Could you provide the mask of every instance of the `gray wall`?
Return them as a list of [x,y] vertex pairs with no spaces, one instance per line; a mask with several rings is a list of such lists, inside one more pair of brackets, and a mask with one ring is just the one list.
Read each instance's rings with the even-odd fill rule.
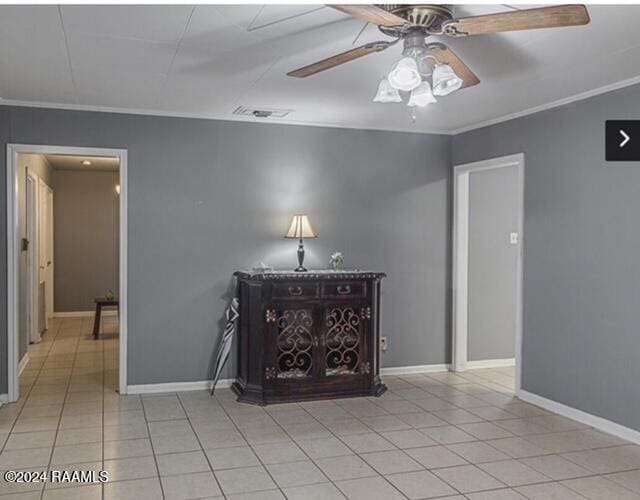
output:
[[54,308],[55,312],[84,311],[91,310],[95,307],[94,298],[105,295],[109,290],[118,291],[118,227],[118,208],[119,198],[115,190],[119,177],[118,171],[93,171],[61,170],[55,169],[52,176],[52,186],[54,190],[54,252],[55,258],[54,275]]
[[[32,154],[18,154],[18,229],[20,238],[26,237],[26,174],[27,168],[34,173],[48,185],[51,186],[51,167],[42,155]],[[20,297],[18,315],[18,343],[19,359],[21,360],[27,351],[28,345],[26,296],[27,290],[26,286],[27,282],[27,251],[20,251],[18,262],[18,292]],[[42,288],[38,293],[42,293],[43,287]],[[45,310],[41,308],[41,314]],[[43,318],[39,322],[43,324]]]
[[453,163],[457,164],[520,152],[525,152],[525,168],[523,376],[522,381],[525,390],[636,429],[640,429],[640,343],[638,307],[640,303],[640,280],[638,215],[640,211],[640,163],[608,163],[604,161],[604,128],[606,119],[638,119],[640,115],[640,86],[633,86],[569,105],[455,136],[453,142]]
[[497,169],[473,172],[469,176],[469,261],[468,284],[468,361],[515,358],[517,316],[517,268],[518,246],[510,244],[510,232],[517,232],[521,202],[518,167],[503,167]]
[[[383,284],[383,333],[389,337],[390,349],[383,357],[384,366],[413,365],[448,362],[450,355],[450,136],[272,125],[23,108],[0,107],[0,142],[128,148],[129,211],[128,216],[129,313],[128,374],[130,384],[140,384],[202,380],[207,377],[212,351],[219,335],[223,311],[229,297],[232,271],[262,260],[282,269],[295,267],[297,243],[283,239],[292,212],[307,211],[320,236],[306,245],[309,267],[327,267],[330,251],[343,251],[346,266],[382,270],[390,274]],[[6,310],[0,312],[2,359],[6,356]],[[0,279],[5,280],[5,244],[0,249]],[[1,218],[1,239],[5,239],[5,218]],[[5,373],[2,369],[0,383],[6,388]],[[0,299],[4,304],[6,291],[0,290]]]

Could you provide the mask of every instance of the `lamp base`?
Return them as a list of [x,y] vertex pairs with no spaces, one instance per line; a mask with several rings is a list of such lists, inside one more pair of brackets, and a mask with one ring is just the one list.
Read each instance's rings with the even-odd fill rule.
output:
[[297,253],[299,266],[293,271],[298,272],[306,272],[307,270],[303,265],[304,258],[305,254],[304,246],[302,237],[301,239],[300,237]]

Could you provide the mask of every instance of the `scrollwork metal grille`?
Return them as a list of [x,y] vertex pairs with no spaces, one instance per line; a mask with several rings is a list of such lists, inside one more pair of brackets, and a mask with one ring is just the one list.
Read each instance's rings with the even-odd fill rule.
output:
[[332,375],[357,374],[360,361],[361,320],[358,313],[351,307],[336,307],[328,310],[326,318],[326,324],[327,330],[325,335],[326,353],[326,375]]
[[300,309],[296,310],[283,310],[276,322],[278,330],[277,342],[278,350],[277,366],[278,378],[292,378],[309,376],[313,366],[312,352],[313,340],[312,330],[313,322],[311,310],[307,309]]

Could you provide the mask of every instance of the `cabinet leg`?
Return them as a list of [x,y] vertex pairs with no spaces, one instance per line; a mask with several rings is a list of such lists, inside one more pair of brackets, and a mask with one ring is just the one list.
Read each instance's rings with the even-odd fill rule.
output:
[[94,320],[93,333],[94,340],[97,340],[99,336],[100,321],[101,315],[101,305],[97,303],[96,308],[95,316]]

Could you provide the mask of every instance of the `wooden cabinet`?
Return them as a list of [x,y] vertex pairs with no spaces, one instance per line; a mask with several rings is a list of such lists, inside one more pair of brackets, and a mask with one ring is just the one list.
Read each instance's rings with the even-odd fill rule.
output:
[[240,401],[262,404],[354,396],[378,396],[386,390],[379,377],[379,327],[380,283],[385,274],[359,271],[347,272],[322,271],[302,273],[285,272],[259,273],[236,272],[240,310],[238,334],[236,344],[236,379],[232,386]]

